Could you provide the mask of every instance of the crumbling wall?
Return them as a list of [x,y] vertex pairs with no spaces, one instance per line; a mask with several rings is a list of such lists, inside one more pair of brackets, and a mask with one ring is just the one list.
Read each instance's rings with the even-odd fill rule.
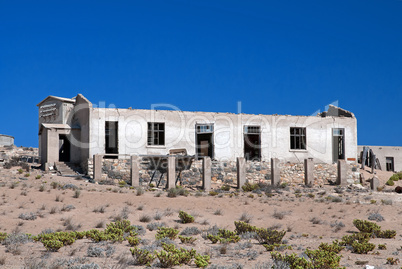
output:
[[[121,180],[129,181],[131,164],[129,158],[125,159],[104,159],[102,167],[102,180],[114,180],[116,183]],[[237,171],[236,162],[225,162],[213,161],[211,169],[211,181],[218,184],[236,184],[237,176]],[[270,162],[246,162],[246,178],[248,182],[253,183],[262,182],[269,183],[271,179],[271,167]],[[285,183],[304,184],[304,164],[300,163],[280,162],[280,171],[281,183]],[[320,186],[327,184],[336,182],[337,174],[337,164],[316,163],[314,166],[314,185]],[[188,185],[192,186],[196,185],[201,186],[202,166],[202,160],[194,161],[190,169],[182,171],[181,176],[184,185]],[[348,183],[353,183],[359,180],[359,165],[354,162],[348,162]],[[142,158],[140,168],[140,183],[145,184],[150,182],[153,172],[147,169],[146,162]],[[153,180],[159,180],[161,173],[156,172]],[[161,187],[166,183],[166,175],[162,176]]]

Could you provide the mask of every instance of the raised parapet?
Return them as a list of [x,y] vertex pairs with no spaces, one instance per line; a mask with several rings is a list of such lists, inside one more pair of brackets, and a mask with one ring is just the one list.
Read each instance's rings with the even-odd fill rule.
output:
[[276,186],[278,186],[280,183],[280,168],[279,164],[280,162],[278,158],[271,158],[271,185]]
[[176,158],[171,156],[169,156],[168,159],[167,179],[167,189],[171,189],[175,188],[176,172]]
[[312,186],[314,181],[314,163],[312,158],[309,158],[304,160],[304,167],[305,175],[304,181],[306,186]]
[[94,181],[98,181],[102,179],[102,163],[103,155],[102,155],[97,154],[93,155],[93,177]]
[[244,184],[245,184],[246,180],[246,161],[244,157],[238,157],[237,160],[237,188],[240,189],[241,189]]
[[140,171],[139,164],[139,156],[137,155],[132,155],[130,159],[131,161],[130,177],[131,181],[131,186],[137,187],[138,185],[139,187],[139,176],[140,178],[139,169]]
[[338,160],[337,169],[337,179],[336,184],[342,186],[347,185],[347,164],[345,160]]
[[205,191],[209,191],[211,188],[211,165],[212,167],[211,158],[209,157],[204,157],[202,163],[202,186]]

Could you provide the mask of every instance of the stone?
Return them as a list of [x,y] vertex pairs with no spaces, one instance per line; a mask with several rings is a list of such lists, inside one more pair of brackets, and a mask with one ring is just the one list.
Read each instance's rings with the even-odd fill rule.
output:
[[402,194],[402,187],[401,186],[397,186],[395,189],[395,192],[400,194],[401,192]]

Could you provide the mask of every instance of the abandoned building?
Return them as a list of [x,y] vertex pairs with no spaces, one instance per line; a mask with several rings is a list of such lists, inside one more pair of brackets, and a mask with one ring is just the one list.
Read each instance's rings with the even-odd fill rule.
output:
[[14,145],[14,137],[12,136],[0,134],[0,146],[10,146]]
[[97,107],[79,93],[75,98],[49,96],[38,104],[39,112],[39,153],[42,164],[52,165],[56,162],[67,162],[79,164],[86,171],[89,162],[95,154],[103,154],[105,158],[117,158],[124,155],[167,155],[171,149],[184,149],[188,155],[207,156],[216,161],[235,161],[237,157],[243,157],[249,161],[268,161],[272,158],[279,158],[294,163],[300,163],[307,158],[314,158],[315,163],[335,163],[339,159],[356,161],[357,151],[357,135],[356,118],[352,113],[331,105],[327,111],[315,116],[259,115],[206,112],[190,112],[166,110],[153,110],[110,108]]
[[374,155],[376,160],[374,165],[376,169],[395,172],[398,171],[402,171],[402,147],[384,146],[358,146],[359,160],[361,164],[363,157],[363,149],[366,148],[367,153],[364,161],[367,166],[371,167],[372,165],[373,159],[371,155]]

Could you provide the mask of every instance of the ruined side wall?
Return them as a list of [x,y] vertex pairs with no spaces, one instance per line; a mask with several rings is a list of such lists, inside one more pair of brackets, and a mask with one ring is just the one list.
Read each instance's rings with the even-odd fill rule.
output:
[[[386,171],[386,157],[394,157],[394,170],[397,171],[402,171],[402,147],[382,146],[367,146],[371,148],[378,159],[379,159],[382,170]],[[358,146],[358,151],[359,157],[363,150],[363,146]]]
[[0,146],[10,146],[14,145],[14,137],[6,135],[1,135],[0,133]]

